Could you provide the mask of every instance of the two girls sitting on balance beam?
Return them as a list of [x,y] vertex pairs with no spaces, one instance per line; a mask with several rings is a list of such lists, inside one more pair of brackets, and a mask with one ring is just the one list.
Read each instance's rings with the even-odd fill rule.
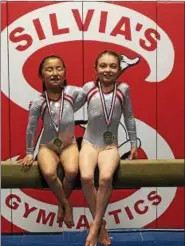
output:
[[[49,56],[44,58],[39,67],[39,75],[43,83],[44,91],[38,99],[31,104],[27,129],[27,149],[25,158],[20,161],[23,168],[30,167],[34,160],[34,139],[38,121],[41,116],[44,128],[37,157],[40,169],[49,186],[59,201],[57,219],[58,222],[64,221],[68,227],[74,226],[72,206],[69,200],[78,171],[80,169],[82,188],[93,219],[86,241],[85,246],[95,246],[98,241],[105,245],[110,245],[111,242],[105,226],[104,214],[112,193],[112,178],[120,160],[118,149],[118,140],[117,136],[120,119],[123,113],[124,115],[125,123],[129,136],[131,144],[131,150],[130,159],[137,158],[136,133],[136,125],[132,110],[131,102],[129,94],[129,86],[125,83],[118,82],[117,79],[125,69],[136,64],[140,60],[136,58],[132,60],[125,56],[111,51],[105,51],[98,55],[95,64],[95,68],[97,75],[97,80],[85,84],[83,88],[67,85],[66,76],[66,70],[64,62],[59,56]],[[84,105],[87,101],[88,124],[83,138],[82,147],[79,153],[74,133],[74,112]],[[57,167],[60,162],[64,169],[65,175],[63,184],[57,176]],[[94,184],[94,174],[97,164],[99,169],[99,187],[96,191]]]

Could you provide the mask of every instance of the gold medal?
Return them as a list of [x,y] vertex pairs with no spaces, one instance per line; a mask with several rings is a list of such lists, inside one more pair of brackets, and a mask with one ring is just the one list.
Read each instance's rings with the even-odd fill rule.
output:
[[61,147],[62,145],[62,141],[60,137],[58,136],[59,134],[60,122],[62,115],[63,108],[64,104],[64,93],[62,90],[61,95],[60,106],[59,110],[58,119],[58,125],[53,121],[52,117],[51,110],[48,98],[47,92],[45,90],[46,100],[47,104],[50,117],[54,127],[56,134],[56,136],[54,140],[53,139],[53,144],[58,147]]
[[111,145],[113,142],[114,137],[112,133],[113,132],[106,130],[108,131],[105,131],[103,135],[105,145],[106,144],[107,145]]
[[61,147],[62,145],[62,140],[58,137],[55,138],[53,143],[58,147]]

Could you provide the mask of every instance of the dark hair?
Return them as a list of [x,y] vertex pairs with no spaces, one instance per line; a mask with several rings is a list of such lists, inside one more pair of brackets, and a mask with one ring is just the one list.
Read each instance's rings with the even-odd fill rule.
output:
[[[54,55],[49,55],[51,56],[44,57],[41,62],[39,66],[38,73],[39,77],[43,76],[42,75],[42,70],[43,66],[47,59],[54,58],[56,58],[60,60],[63,64],[64,68],[66,68],[65,64],[62,58],[58,56]],[[45,85],[43,82],[43,92],[46,90]],[[67,80],[64,80],[64,86],[68,85],[67,84]]]
[[98,63],[98,61],[103,55],[108,54],[113,56],[117,58],[119,65],[120,69],[121,67],[120,68],[121,59],[122,59],[121,55],[120,55],[117,53],[113,51],[106,50],[102,52],[97,56],[95,63],[95,67],[97,67]]

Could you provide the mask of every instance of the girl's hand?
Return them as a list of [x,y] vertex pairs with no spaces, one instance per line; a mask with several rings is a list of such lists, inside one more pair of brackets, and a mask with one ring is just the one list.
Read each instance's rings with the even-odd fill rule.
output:
[[137,159],[138,153],[137,152],[137,148],[135,147],[131,149],[131,152],[129,158],[130,160],[135,159]]
[[34,160],[32,155],[26,155],[24,158],[18,161],[21,165],[22,166],[21,170],[28,171],[32,165]]

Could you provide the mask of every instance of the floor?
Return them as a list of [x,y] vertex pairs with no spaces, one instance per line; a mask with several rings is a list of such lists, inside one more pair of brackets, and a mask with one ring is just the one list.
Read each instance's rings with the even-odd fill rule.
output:
[[[179,231],[130,231],[110,231],[110,235],[112,239],[112,243],[111,246],[185,246],[185,235],[183,230]],[[65,232],[61,234],[30,234],[24,235],[26,234],[20,235],[1,235],[1,245],[4,246],[60,246],[58,245],[65,246],[84,246],[84,244],[87,233],[86,230],[82,232]]]

